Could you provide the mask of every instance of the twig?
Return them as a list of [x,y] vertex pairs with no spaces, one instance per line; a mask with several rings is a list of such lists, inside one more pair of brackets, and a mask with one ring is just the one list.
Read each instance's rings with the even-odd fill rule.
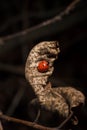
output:
[[0,71],[6,71],[10,73],[22,76],[24,76],[24,70],[22,69],[25,69],[21,66],[16,66],[8,64],[2,63],[0,63]]
[[60,21],[64,15],[65,15],[69,14],[72,9],[76,7],[74,6],[81,0],[75,0],[67,6],[65,10],[58,15],[54,17],[53,18],[41,23],[42,24],[40,24],[36,26],[31,28],[32,29],[27,29],[23,31],[12,35],[7,35],[9,36],[4,37],[4,40],[6,40],[12,37],[14,37],[20,35],[20,34],[23,35],[29,31],[33,31],[34,29],[38,28],[38,29],[43,26],[47,26],[47,25],[57,21]]
[[[54,17],[53,18],[46,21],[42,23],[31,28],[29,28],[25,30],[15,34],[11,35],[9,35],[0,39],[0,45],[1,43],[0,50],[0,54],[1,54],[21,44],[25,44],[27,41],[27,43],[33,39],[33,40],[39,37],[45,36],[46,35],[51,34],[57,31],[57,32],[70,26],[71,24],[72,26],[73,21],[75,24],[76,19],[78,16],[78,19],[76,20],[81,21],[80,20],[84,18],[82,17],[86,17],[84,12],[84,11],[87,12],[85,11],[87,10],[83,10],[83,12],[78,12],[77,14],[72,17],[68,17],[70,18],[66,20],[66,22],[60,26],[61,23],[59,21],[59,24],[57,24],[59,20],[60,21],[63,17],[63,16],[69,14],[70,12],[76,5],[80,0],[74,0],[68,7],[58,15]],[[79,18],[78,15],[81,13],[83,14],[81,14],[82,18],[80,16]],[[58,28],[55,28],[55,26],[58,26]],[[74,22],[73,20],[74,18]]]
[[52,128],[43,126],[36,123],[35,122],[31,122],[19,119],[5,115],[1,112],[0,113],[0,119],[4,119],[4,120],[17,123],[22,124],[26,126],[32,127],[40,130],[63,130],[61,128],[70,120],[73,115],[73,112],[71,111],[70,115],[57,127]]
[[71,110],[70,116],[69,114],[68,118],[65,119],[58,127],[59,129],[65,125],[73,115],[73,112]]
[[3,127],[0,120],[0,130],[3,130]]
[[[23,120],[15,118],[8,116],[7,116],[3,114],[2,113],[1,111],[0,114],[0,118],[10,122],[13,122],[25,125],[26,126],[32,127],[40,130],[56,130],[56,128],[51,128],[40,125],[39,125],[36,123]],[[58,130],[58,129],[57,128],[57,130]]]
[[19,87],[19,88],[12,101],[6,113],[7,115],[11,116],[12,114],[15,110],[18,105],[24,94],[25,90],[26,87]]
[[[51,11],[47,11],[49,12],[44,14],[44,12],[40,12],[36,13],[36,12],[29,13],[29,11],[27,14],[27,11],[20,15],[14,16],[13,15],[12,19],[8,19],[0,28],[0,32],[10,25],[10,24],[15,23],[22,20],[26,15],[28,18],[37,17],[42,18],[40,17],[44,18],[42,17],[52,16],[52,14],[56,14],[55,13],[59,11],[57,10],[53,11],[52,9]],[[73,6],[75,6],[73,5],[80,1],[81,0],[77,1],[79,0],[76,0],[74,4],[74,1],[71,6],[70,4],[70,6],[67,10],[66,13],[68,13],[72,5]],[[28,4],[27,3],[27,5],[28,5]]]
[[[12,16],[9,20],[9,18],[5,21],[6,22],[2,24],[0,28],[0,32],[4,31],[10,26],[15,24],[20,21],[22,21],[22,20],[26,15],[28,18],[29,19],[34,18],[43,19],[47,19],[45,18],[51,17],[55,14],[59,13],[61,9],[60,7],[60,9],[56,8],[58,9],[53,10],[55,9],[51,10],[49,10],[47,14],[46,10],[44,13],[44,11],[40,12],[42,11],[38,12],[33,12],[35,11],[29,12],[24,12],[23,14],[19,14],[15,16]],[[64,8],[63,6],[62,10]]]

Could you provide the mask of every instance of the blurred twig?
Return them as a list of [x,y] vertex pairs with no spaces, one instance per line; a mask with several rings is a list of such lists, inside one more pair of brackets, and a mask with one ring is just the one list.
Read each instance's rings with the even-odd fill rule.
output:
[[[42,12],[44,11],[37,12],[31,11],[33,12],[24,12],[24,13],[19,15],[19,14],[15,16],[13,16],[9,19],[7,19],[7,21],[1,25],[0,30],[0,32],[5,31],[5,29],[6,29],[10,26],[16,24],[18,22],[22,21],[22,20],[26,15],[28,18],[29,19],[35,18],[42,19],[46,19],[46,18],[54,16],[57,12],[58,14],[62,9],[61,8],[59,9],[51,10],[47,12],[47,11]],[[63,8],[64,8],[64,7],[63,6]],[[29,22],[29,21],[28,20],[28,22]]]
[[70,120],[73,115],[73,112],[71,112],[69,116],[57,127],[52,128],[43,126],[36,123],[35,122],[31,122],[19,119],[15,118],[5,115],[1,112],[0,113],[0,118],[5,120],[8,121],[22,124],[26,126],[28,126],[41,130],[61,130],[59,129],[63,130],[61,128]]
[[[0,50],[0,54],[1,54],[21,44],[22,46],[22,44],[26,44],[26,42],[28,43],[30,41],[43,36],[55,33],[59,31],[63,30],[72,25],[72,24],[82,20],[87,16],[85,12],[86,12],[87,9],[85,8],[81,10],[80,10],[76,13],[71,16],[69,15],[68,19],[67,17],[66,19],[63,24],[63,22],[62,21],[64,20],[62,20],[63,16],[68,15],[70,12],[76,5],[80,0],[74,0],[67,8],[58,15],[54,17],[53,18],[46,21],[42,23],[31,28],[29,28],[25,30],[15,34],[6,36],[7,37],[1,37],[0,40],[0,45],[1,43]],[[58,29],[57,27],[58,25]],[[62,22],[59,22],[60,21]]]
[[0,130],[3,130],[3,127],[0,120]]
[[10,73],[22,76],[24,76],[24,71],[22,66],[16,66],[8,64],[0,63],[0,71],[6,71]]
[[18,105],[24,94],[26,87],[25,86],[23,87],[19,87],[19,88],[17,92],[12,100],[12,101],[6,113],[7,115],[11,116],[14,112]]
[[[22,28],[23,30],[29,27],[30,21],[28,19],[28,13],[27,15],[28,10],[28,2],[30,1],[26,0],[23,6],[22,13],[23,17],[22,15]],[[28,44],[23,44],[21,47],[22,53],[22,57],[23,63],[25,63],[28,51],[29,51],[28,48]],[[25,13],[26,15],[24,15]],[[26,41],[26,38],[25,39]]]
[[25,125],[25,126],[29,126],[40,130],[56,130],[54,127],[53,129],[51,128],[45,127],[41,125],[36,124],[36,123],[23,120],[15,118],[8,116],[5,115],[0,112],[0,118],[10,122],[13,122]]

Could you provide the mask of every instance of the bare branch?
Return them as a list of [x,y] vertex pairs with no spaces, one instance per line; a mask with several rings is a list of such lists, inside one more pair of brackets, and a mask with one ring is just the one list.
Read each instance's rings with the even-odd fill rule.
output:
[[39,130],[61,130],[59,129],[63,130],[61,128],[70,120],[73,115],[73,114],[72,110],[70,114],[58,127],[54,127],[52,128],[43,126],[38,124],[34,122],[27,121],[19,119],[5,115],[1,112],[0,113],[0,119],[3,119],[10,122],[14,122],[19,124],[23,124],[23,125],[35,128]]
[[0,71],[4,71],[14,74],[22,76],[24,76],[24,68],[21,66],[16,66],[8,64],[0,63]]
[[41,125],[36,124],[36,123],[23,120],[15,118],[9,116],[3,115],[0,111],[0,118],[10,122],[13,122],[25,125],[26,126],[32,127],[40,130],[56,130],[56,128],[51,128],[45,127]]
[[19,87],[19,88],[14,97],[6,113],[7,115],[11,116],[14,112],[18,105],[24,94],[26,88],[24,87]]
[[72,9],[76,7],[74,6],[81,0],[75,0],[71,3],[69,4],[71,5],[67,6],[67,8],[65,10],[58,15],[53,18],[46,21],[30,29],[27,29],[22,32],[17,33],[13,35],[9,35],[5,37],[4,36],[4,40],[8,39],[12,37],[19,36],[17,35],[23,34],[24,35],[27,31],[31,30],[29,31],[33,31],[33,29],[38,28],[38,29],[43,26],[45,26],[54,22],[59,21],[61,20],[63,16],[69,14]]
[[[68,17],[65,22],[64,20],[64,25],[61,21],[61,23],[59,22],[63,17],[64,16],[69,14],[70,12],[76,5],[80,0],[74,0],[67,8],[58,15],[54,17],[53,18],[46,21],[42,23],[31,28],[29,28],[21,32],[11,35],[5,36],[7,37],[2,37],[0,40],[0,54],[1,54],[21,44],[26,44],[26,41],[28,44],[28,42],[36,39],[37,38],[42,37],[49,34],[53,34],[55,32],[59,32],[57,31],[63,30],[71,25],[77,21],[75,20],[79,21],[83,19],[83,17],[86,17],[84,12],[86,12],[86,7],[83,11],[82,9],[81,12],[76,13],[78,14],[73,14],[75,15],[71,17],[70,15],[68,20]],[[80,17],[77,19],[76,19],[79,15],[80,13],[82,17]],[[54,28],[57,26],[58,26],[58,28]],[[61,24],[63,25],[60,25]]]
[[2,128],[1,120],[0,122],[0,130],[3,130],[3,126]]

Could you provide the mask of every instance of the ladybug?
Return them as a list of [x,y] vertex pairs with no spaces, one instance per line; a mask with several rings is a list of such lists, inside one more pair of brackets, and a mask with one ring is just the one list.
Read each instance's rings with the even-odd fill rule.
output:
[[38,67],[37,66],[38,71],[43,73],[48,71],[49,67],[49,62],[45,60],[43,60],[39,62]]

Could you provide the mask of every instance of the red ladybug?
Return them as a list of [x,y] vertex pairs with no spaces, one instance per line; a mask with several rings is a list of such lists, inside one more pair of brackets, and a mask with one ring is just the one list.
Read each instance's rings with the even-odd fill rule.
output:
[[49,67],[49,63],[45,60],[43,60],[39,62],[38,67],[37,66],[38,71],[43,73],[48,71]]

